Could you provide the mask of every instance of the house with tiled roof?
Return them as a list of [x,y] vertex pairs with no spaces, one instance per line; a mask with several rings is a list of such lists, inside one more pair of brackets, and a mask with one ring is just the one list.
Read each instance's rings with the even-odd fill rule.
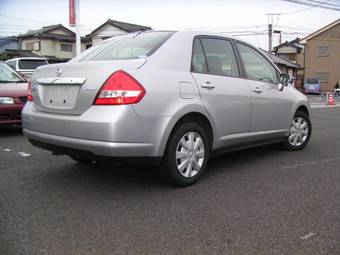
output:
[[12,36],[8,37],[0,37],[0,53],[2,53],[6,50],[9,49],[14,50],[18,49],[18,39],[16,37]]
[[89,34],[85,36],[89,39],[89,42],[92,46],[97,44],[103,40],[115,36],[134,32],[151,30],[151,27],[134,24],[130,23],[124,22],[108,19],[108,20],[98,27]]
[[289,41],[285,41],[285,42],[278,45],[273,48],[273,53],[277,56],[290,62],[297,65],[296,69],[291,69],[291,71],[294,70],[294,72],[290,73],[289,71],[289,74],[295,78],[295,85],[297,89],[303,90],[304,72],[304,45],[300,43],[301,39],[300,38],[296,38],[296,39]]
[[304,46],[300,43],[301,39],[299,38],[297,38],[291,41],[285,41],[285,42],[278,45],[273,48],[273,52],[277,55],[290,61],[291,62],[298,64],[298,55],[303,53]]
[[[67,61],[76,56],[76,37],[75,33],[61,24],[56,24],[58,25],[46,26],[38,30],[31,30],[24,34],[17,36],[20,49],[25,50],[30,50],[34,53],[47,58],[49,62],[62,62]],[[86,38],[81,38],[81,49],[85,51],[86,45]]]

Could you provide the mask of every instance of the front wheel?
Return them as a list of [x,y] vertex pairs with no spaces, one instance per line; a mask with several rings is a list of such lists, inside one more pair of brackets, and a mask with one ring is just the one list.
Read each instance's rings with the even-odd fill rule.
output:
[[185,123],[179,126],[174,132],[169,139],[164,158],[159,170],[162,176],[172,183],[181,186],[188,186],[196,182],[201,176],[205,170],[209,155],[209,142],[205,131],[199,124],[192,122],[188,123]]
[[311,136],[312,131],[312,127],[311,122],[309,116],[305,113],[301,111],[297,111],[295,114],[290,127],[288,134],[285,139],[284,144],[285,148],[292,151],[295,150],[299,150],[305,147],[309,141]]

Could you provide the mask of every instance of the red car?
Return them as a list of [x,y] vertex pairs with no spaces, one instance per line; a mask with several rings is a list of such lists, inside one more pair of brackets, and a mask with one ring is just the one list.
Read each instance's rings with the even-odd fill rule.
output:
[[28,92],[28,82],[23,78],[19,74],[6,64],[0,62],[0,125],[4,125],[21,124],[21,112],[23,107],[27,100]]

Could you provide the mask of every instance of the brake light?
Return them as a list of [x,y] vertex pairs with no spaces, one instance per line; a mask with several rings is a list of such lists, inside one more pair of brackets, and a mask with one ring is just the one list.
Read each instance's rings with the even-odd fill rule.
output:
[[146,92],[143,86],[129,74],[121,70],[119,70],[111,75],[104,83],[99,92],[95,100],[94,105],[115,105],[134,104],[139,102],[144,96]]
[[27,100],[29,101],[33,101],[32,92],[32,88],[31,79],[29,79],[28,86],[28,93]]

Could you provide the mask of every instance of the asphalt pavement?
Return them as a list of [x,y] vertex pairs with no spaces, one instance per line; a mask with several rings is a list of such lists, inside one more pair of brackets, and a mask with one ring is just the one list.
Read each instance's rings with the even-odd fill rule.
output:
[[56,156],[32,146],[22,135],[20,127],[0,127],[0,255],[33,254],[216,254],[340,254],[340,108],[312,109],[313,134],[310,143],[304,150],[296,152],[283,151],[276,146],[267,146],[228,154],[210,160],[206,173],[198,184],[185,188],[177,188],[166,184],[159,179],[154,168],[142,166],[136,167],[106,166],[99,165],[85,166],[77,163],[65,156]]

